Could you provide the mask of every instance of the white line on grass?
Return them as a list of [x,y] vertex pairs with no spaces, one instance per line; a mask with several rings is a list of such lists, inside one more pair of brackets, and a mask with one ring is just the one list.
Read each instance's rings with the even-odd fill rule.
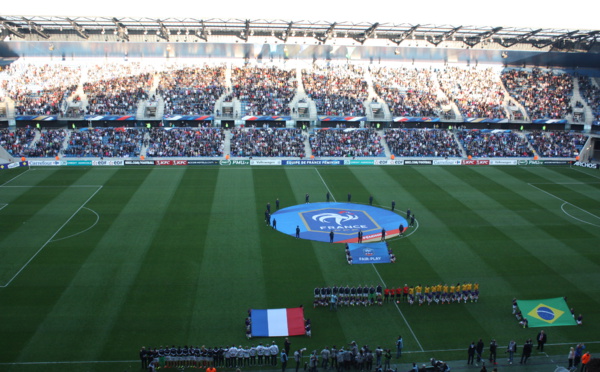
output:
[[0,204],[0,210],[1,210],[7,206],[9,204]]
[[[418,345],[422,352],[423,351],[425,350],[423,348],[411,327],[403,313],[397,304],[398,303],[394,303],[394,304],[402,317],[404,321]],[[329,187],[328,186],[322,177],[320,173],[317,168],[314,168],[317,173],[330,194],[334,202],[336,202],[335,198],[330,191]],[[371,264],[374,270],[384,286],[387,287],[387,286],[381,276],[374,264]]]
[[56,242],[68,239],[84,233],[96,226],[100,218],[99,214],[98,216],[98,213],[91,209],[86,207],[83,208],[86,209],[90,211],[96,215],[96,220],[91,226],[86,229],[76,233],[69,236],[58,239],[53,240],[50,242]]
[[0,186],[0,187],[4,186],[19,177],[31,170],[31,168],[30,168],[25,171],[19,174],[11,179],[7,181],[1,185]]
[[100,185],[97,190],[76,210],[62,226],[58,228],[56,232],[41,246],[38,250],[17,272],[6,284],[0,286],[0,288],[4,288],[8,286],[25,268],[53,239],[73,218],[81,209],[85,207],[85,205],[103,188]]
[[[528,183],[528,185],[529,185],[544,193],[553,197],[565,203],[561,206],[561,210],[566,214],[571,217],[573,217],[572,216],[565,212],[562,208],[565,204],[569,204],[578,209],[600,220],[600,217],[595,215],[594,214],[579,207],[571,203],[566,201],[559,197],[536,186],[534,184]],[[583,222],[585,222],[579,219],[575,218],[577,220]],[[587,222],[586,223],[590,224],[596,226],[596,225]]]
[[66,185],[68,186],[62,185],[28,185],[8,186],[0,185],[0,187],[9,188],[96,188],[101,187],[103,186],[95,185]]
[[[412,328],[404,315],[397,303],[394,303],[395,306],[405,322],[412,335],[416,341],[421,351],[425,351],[424,350]],[[382,278],[374,264],[372,263],[371,265],[377,274],[379,278],[385,287],[387,287],[387,285]]]
[[583,223],[598,227],[600,227],[600,225],[595,224],[578,218],[568,213],[564,208],[565,204],[566,205],[570,203],[563,203],[561,206],[561,211],[562,209],[563,213],[570,217]]
[[327,190],[333,199],[335,203],[336,201],[331,192],[328,186],[322,177],[320,173],[317,168],[314,168],[317,173],[325,186]]
[[571,169],[587,175],[592,177],[600,179],[600,176],[597,176],[589,173],[583,170],[577,168],[580,168],[578,167],[573,167],[571,164],[570,169]]

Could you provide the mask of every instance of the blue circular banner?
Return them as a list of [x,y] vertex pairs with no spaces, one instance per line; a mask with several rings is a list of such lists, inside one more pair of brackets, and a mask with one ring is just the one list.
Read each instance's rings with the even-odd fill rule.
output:
[[279,210],[272,214],[271,219],[275,219],[278,231],[295,237],[297,229],[299,229],[299,238],[317,241],[330,242],[333,236],[333,243],[358,243],[358,233],[363,232],[363,242],[380,241],[383,232],[388,239],[399,235],[399,231],[401,224],[405,232],[408,225],[408,221],[393,211],[367,205],[351,203],[322,202],[297,205]]

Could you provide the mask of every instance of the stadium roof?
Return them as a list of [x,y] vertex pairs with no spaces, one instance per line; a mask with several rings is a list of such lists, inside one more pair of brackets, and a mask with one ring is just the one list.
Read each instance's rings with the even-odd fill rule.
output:
[[600,36],[600,31],[592,30],[545,29],[493,26],[441,25],[403,23],[302,21],[255,19],[229,19],[184,17],[180,18],[117,17],[47,16],[33,16],[7,15],[0,18],[3,38],[37,41],[65,40],[72,36],[81,40],[110,41],[195,41],[219,41],[219,38],[228,37],[243,42],[257,42],[267,38],[275,38],[285,43],[296,38],[324,44],[331,40],[337,39],[346,44],[363,45],[367,42],[376,41],[383,41],[390,45],[400,45],[405,41],[423,41],[435,47],[444,42],[462,43],[463,47],[485,46],[487,44],[494,44],[495,48],[510,48],[514,46],[524,48],[567,51],[588,51],[593,47]]
[[215,2],[176,0],[165,1],[149,0],[141,3],[116,0],[105,0],[101,2],[68,1],[52,2],[45,0],[29,0],[25,1],[12,1],[2,5],[1,15],[87,16],[147,18],[170,18],[189,17],[199,19],[281,19],[296,22],[302,20],[313,22],[320,21],[335,22],[403,24],[421,24],[506,27],[581,30],[593,30],[598,28],[597,15],[591,9],[593,3],[588,0],[571,0],[567,6],[550,2],[542,3],[538,1],[506,0],[494,3],[486,3],[479,0],[445,0],[413,1],[379,0],[375,2],[357,2],[351,3],[336,1],[307,0],[283,3],[277,0],[234,0]]

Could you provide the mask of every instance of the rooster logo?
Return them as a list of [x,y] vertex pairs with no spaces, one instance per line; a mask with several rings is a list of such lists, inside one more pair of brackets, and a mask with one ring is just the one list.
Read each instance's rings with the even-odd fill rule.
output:
[[345,222],[354,220],[358,220],[359,218],[358,216],[349,212],[344,212],[334,213],[330,212],[328,213],[323,213],[312,216],[312,220],[324,223],[331,223],[334,221],[337,225],[341,226]]

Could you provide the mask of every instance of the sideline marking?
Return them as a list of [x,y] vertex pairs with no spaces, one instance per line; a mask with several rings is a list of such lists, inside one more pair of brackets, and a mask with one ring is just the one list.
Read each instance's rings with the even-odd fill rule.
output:
[[74,217],[102,188],[104,186],[97,186],[97,190],[72,214],[63,225],[58,228],[57,230],[30,258],[5,285],[0,285],[0,288],[6,288],[25,268],[53,239],[57,235]]
[[[597,176],[587,172],[577,168],[581,168],[579,167],[573,167],[573,165],[572,164],[569,168],[576,171],[587,175],[592,177],[600,179],[600,176]],[[586,169],[588,169],[587,167]]]
[[91,226],[86,229],[66,237],[61,238],[53,240],[50,241],[52,242],[56,242],[68,239],[84,233],[93,228],[98,222],[100,218],[100,215],[99,217],[98,213],[91,209],[86,207],[83,208],[86,209],[90,211],[96,215],[96,220]]
[[[422,353],[424,350],[422,346],[412,328],[401,310],[397,303],[394,303],[398,311],[402,317],[404,321],[418,345],[421,350]],[[335,198],[331,192],[330,191],[328,186],[320,174],[321,173],[317,170],[319,169],[314,168],[317,173],[330,194],[330,195],[334,202],[337,202]],[[387,285],[382,278],[380,274],[374,264],[372,263],[372,267],[384,286],[387,287]]]
[[600,220],[600,217],[588,211],[583,209],[572,203],[568,202],[561,198],[557,196],[538,187],[531,183],[527,183],[529,186],[533,187],[542,192],[559,200],[563,202],[561,206],[561,210],[567,215],[581,222],[582,222],[595,226],[599,226],[592,223],[584,221],[580,219],[574,217],[567,213],[563,208],[564,204],[568,204]]
[[1,185],[0,186],[1,187],[6,185],[7,184],[11,182],[17,178],[21,176],[27,172],[31,170],[31,168],[28,169],[21,173],[11,179],[7,181]]

